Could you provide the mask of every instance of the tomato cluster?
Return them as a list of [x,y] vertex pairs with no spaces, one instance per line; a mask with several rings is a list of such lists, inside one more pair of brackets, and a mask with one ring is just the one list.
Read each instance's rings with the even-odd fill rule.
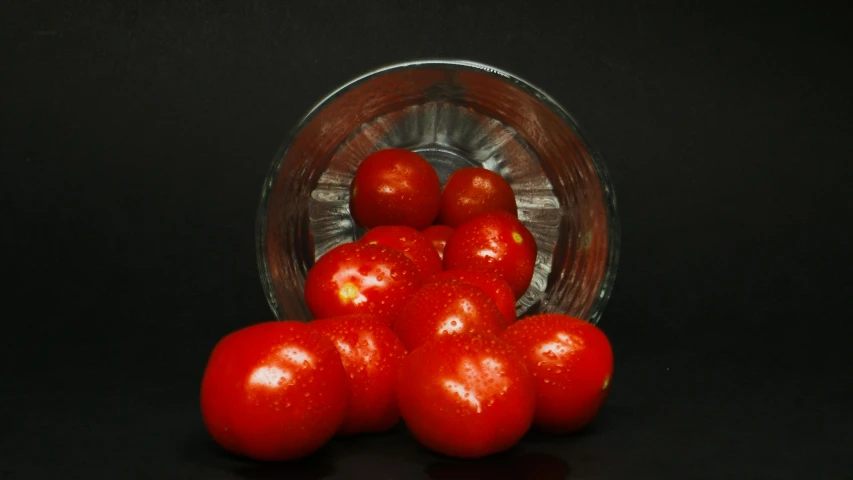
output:
[[401,149],[385,149],[368,156],[359,167],[351,186],[350,214],[368,232],[357,241],[337,246],[321,257],[308,272],[304,293],[306,304],[316,320],[269,322],[251,326],[227,335],[214,347],[202,380],[201,409],[208,432],[219,445],[234,453],[261,460],[291,460],[315,451],[334,436],[381,432],[394,427],[402,418],[412,435],[427,448],[455,457],[479,457],[509,449],[533,426],[558,434],[580,430],[595,418],[609,390],[614,361],[609,341],[600,329],[583,320],[555,313],[516,318],[515,303],[530,286],[537,253],[534,237],[517,217],[516,201],[510,185],[499,175],[483,168],[462,168],[451,174],[442,189],[431,165],[419,154]]

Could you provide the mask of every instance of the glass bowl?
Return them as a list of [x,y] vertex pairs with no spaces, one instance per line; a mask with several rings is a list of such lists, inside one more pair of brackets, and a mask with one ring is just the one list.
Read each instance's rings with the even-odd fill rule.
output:
[[519,77],[480,63],[452,60],[429,60],[393,65],[368,73],[340,87],[319,103],[299,122],[277,153],[263,185],[256,226],[257,259],[264,291],[272,311],[278,319],[308,320],[312,318],[302,297],[307,273],[314,261],[336,245],[358,239],[363,233],[349,215],[349,184],[361,159],[376,150],[393,146],[418,151],[436,168],[442,183],[454,169],[464,166],[482,166],[502,175],[511,184],[517,199],[519,217],[533,233],[539,250],[532,285],[516,305],[519,316],[548,312],[564,313],[598,323],[609,296],[618,264],[619,232],[614,192],[600,154],[583,139],[578,123],[551,97]]

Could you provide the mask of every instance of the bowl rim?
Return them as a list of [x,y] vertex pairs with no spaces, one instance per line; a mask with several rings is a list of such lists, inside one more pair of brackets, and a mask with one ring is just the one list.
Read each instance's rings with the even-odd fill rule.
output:
[[519,76],[483,63],[462,59],[447,59],[435,58],[389,64],[364,73],[339,86],[311,107],[290,130],[277,150],[265,177],[256,214],[255,229],[256,260],[264,292],[269,306],[276,318],[283,319],[284,314],[278,301],[270,272],[266,247],[267,223],[270,195],[277,175],[292,143],[299,134],[325,106],[346,92],[373,77],[395,71],[431,67],[468,69],[500,78],[510,83],[536,98],[557,115],[569,126],[588,151],[594,168],[601,184],[608,227],[608,252],[597,298],[586,320],[594,324],[598,323],[611,295],[617,272],[621,242],[621,226],[619,220],[616,197],[611,177],[599,150],[589,143],[581,125],[559,102],[540,88]]

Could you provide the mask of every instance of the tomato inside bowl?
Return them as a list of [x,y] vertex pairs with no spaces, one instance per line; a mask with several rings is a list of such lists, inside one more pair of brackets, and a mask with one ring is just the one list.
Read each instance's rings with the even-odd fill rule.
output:
[[365,232],[353,219],[349,209],[350,185],[360,161],[377,150],[401,147],[421,154],[437,170],[442,186],[453,171],[470,166],[487,168],[506,179],[516,196],[519,218],[532,233],[538,248],[533,277],[530,286],[516,303],[518,315],[559,312],[597,323],[609,298],[618,262],[619,231],[614,192],[601,156],[583,137],[571,115],[546,93],[514,75],[486,65],[466,61],[430,60],[395,65],[376,70],[345,84],[317,104],[294,128],[277,153],[263,185],[256,226],[257,258],[261,279],[270,308],[279,319],[311,319],[303,297],[306,274],[317,259],[336,246],[360,238]]

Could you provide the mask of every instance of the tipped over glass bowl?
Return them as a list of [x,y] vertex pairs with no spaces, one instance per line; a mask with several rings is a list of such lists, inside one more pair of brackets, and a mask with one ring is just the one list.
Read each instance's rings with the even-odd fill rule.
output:
[[276,155],[263,185],[256,223],[257,261],[266,298],[277,319],[308,320],[312,318],[303,297],[306,275],[316,260],[335,246],[358,239],[364,232],[353,220],[349,210],[349,185],[360,162],[375,150],[394,147],[416,151],[434,166],[442,183],[454,169],[470,166],[484,167],[501,175],[510,183],[517,199],[518,216],[536,238],[538,253],[532,284],[516,304],[519,317],[537,313],[558,312],[597,323],[601,318],[615,279],[619,250],[619,228],[613,188],[600,154],[583,137],[578,123],[555,100],[536,87],[514,75],[483,64],[454,60],[428,60],[392,65],[351,80],[321,101],[296,125]]

